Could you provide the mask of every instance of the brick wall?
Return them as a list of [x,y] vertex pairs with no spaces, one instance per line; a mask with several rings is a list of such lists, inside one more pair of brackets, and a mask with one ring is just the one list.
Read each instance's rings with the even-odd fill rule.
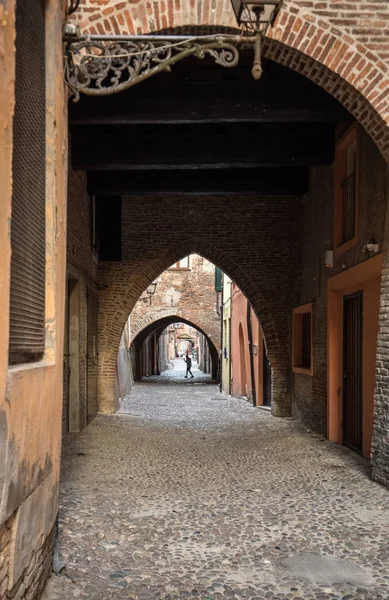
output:
[[31,540],[31,559],[28,566],[17,581],[10,588],[8,574],[13,552],[12,545],[12,535],[13,517],[11,517],[4,524],[0,526],[0,599],[11,598],[14,600],[36,600],[40,597],[51,569],[53,548],[54,544],[55,527],[46,539],[43,535],[40,539]]
[[[285,0],[275,27],[269,33],[264,49],[266,56],[299,72],[311,79],[341,101],[362,124],[374,140],[386,158],[389,159],[389,67],[389,4],[384,0],[346,0],[340,3],[329,0]],[[139,34],[166,29],[180,33],[196,26],[207,32],[218,30],[222,27],[237,28],[229,0],[212,3],[207,0],[167,0],[161,3],[148,0],[136,0],[130,4],[114,0],[82,0],[80,9],[71,18],[79,24],[83,32],[118,34]]]
[[293,302],[290,312],[290,332],[292,328],[292,308],[313,302],[313,354],[314,376],[292,373],[293,401],[293,414],[309,427],[326,435],[327,430],[327,281],[330,271],[326,271],[324,263],[324,251],[333,248],[333,211],[334,184],[332,167],[319,167],[311,171],[310,193],[303,201],[301,212],[297,219],[295,234],[295,249],[300,255],[300,262],[296,263],[297,272],[295,274]]
[[151,305],[147,302],[140,301],[136,302],[130,318],[131,326],[131,341],[146,327],[157,320],[170,316],[182,317],[206,333],[218,349],[220,345],[220,318],[216,311],[215,272],[214,265],[199,255],[190,255],[190,270],[165,270],[158,279],[156,291],[151,300]]
[[[335,258],[333,269],[327,269],[324,264],[324,251],[333,249],[334,197],[334,178],[333,167],[320,167],[312,169],[311,176],[310,194],[304,198],[301,212],[295,221],[294,236],[294,248],[300,259],[296,264],[295,280],[293,295],[293,307],[313,302],[313,376],[293,373],[292,378],[294,414],[308,427],[327,435],[327,288],[328,278],[358,264],[369,257],[361,249],[372,237],[383,248],[386,199],[385,194],[385,163],[377,148],[368,135],[361,131],[360,150],[360,200],[359,243],[348,251]],[[339,127],[338,138],[342,132]]]
[[[186,200],[166,197],[124,198],[122,206],[122,261],[118,263],[100,263],[99,268],[99,283],[107,287],[99,293],[99,322],[100,408],[107,411],[113,411],[115,371],[118,347],[125,323],[137,300],[149,284],[171,265],[188,254],[197,253],[218,266],[234,280],[250,301],[261,322],[274,372],[277,376],[273,393],[276,412],[286,414],[289,410],[288,383],[289,356],[288,317],[290,274],[290,243],[291,239],[290,220],[299,198],[260,198],[248,195],[243,197],[227,196],[201,197],[193,199],[189,208]],[[188,218],[181,218],[185,212]]]
[[[379,318],[379,331],[377,345],[376,380],[374,410],[374,425],[372,447],[372,464],[373,468],[372,473],[374,479],[383,484],[389,487],[389,349],[389,330],[388,326],[389,312],[389,305],[388,301],[389,293],[389,211],[387,211],[385,222],[384,256],[382,272],[381,287],[380,313]],[[385,186],[387,198],[389,198],[389,179],[387,176]]]
[[[88,289],[96,290],[97,262],[94,257],[91,236],[91,202],[86,189],[86,173],[79,171],[75,171],[69,166],[68,180],[67,231],[67,273],[69,278],[77,280],[79,284],[80,304],[79,316],[80,330],[80,342],[79,381],[80,395],[79,418],[79,430],[86,426],[87,419],[87,297]],[[68,431],[68,401],[69,395],[68,346],[68,317],[66,313],[65,333],[64,382],[63,424],[64,431]]]

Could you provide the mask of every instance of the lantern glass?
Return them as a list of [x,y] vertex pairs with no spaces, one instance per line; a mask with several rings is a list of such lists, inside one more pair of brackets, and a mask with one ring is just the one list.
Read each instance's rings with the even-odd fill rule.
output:
[[151,296],[155,294],[157,284],[156,282],[152,282],[147,288],[147,294]]
[[236,18],[239,25],[259,25],[265,28],[267,25],[271,24],[281,4],[281,0],[231,0],[232,5]]

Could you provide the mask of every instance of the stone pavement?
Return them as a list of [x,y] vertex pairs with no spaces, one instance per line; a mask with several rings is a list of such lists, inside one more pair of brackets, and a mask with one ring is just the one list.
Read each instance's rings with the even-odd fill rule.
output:
[[308,432],[291,420],[276,419],[264,410],[254,408],[244,401],[222,396],[214,385],[163,385],[148,381],[137,385],[133,394],[123,402],[121,415],[97,417],[81,434],[68,436],[64,447],[60,509],[60,554],[67,567],[67,576],[51,577],[44,596],[45,600],[104,599],[175,600],[179,599],[322,600],[388,600],[389,593],[389,492],[369,480],[363,459]]
[[210,374],[205,374],[198,369],[197,363],[193,360],[191,370],[194,376],[194,379],[185,379],[186,367],[183,358],[178,358],[171,361],[170,362],[173,367],[172,370],[168,369],[162,372],[161,376],[150,376],[144,379],[145,381],[172,384],[182,384],[186,385],[189,383],[193,384],[200,383],[212,383],[212,379]]

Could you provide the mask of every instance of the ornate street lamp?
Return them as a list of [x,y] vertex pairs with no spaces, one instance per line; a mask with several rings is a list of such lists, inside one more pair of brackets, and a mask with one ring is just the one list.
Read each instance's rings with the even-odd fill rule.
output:
[[273,25],[283,0],[231,0],[232,7],[234,11],[237,21],[240,27],[244,26],[252,28],[256,32],[260,31],[265,33],[269,25]]
[[238,24],[241,28],[245,29],[250,33],[254,33],[255,37],[255,55],[252,73],[254,79],[258,80],[262,74],[261,54],[262,46],[262,38],[266,33],[269,27],[273,25],[280,9],[283,0],[231,0],[232,5]]
[[150,297],[154,295],[156,291],[157,282],[155,281],[154,281],[147,287],[146,291],[147,293]]
[[[254,79],[259,79],[262,73],[261,58],[262,37],[273,24],[284,0],[230,0],[239,26],[242,30],[241,35],[218,34],[194,36],[170,35],[98,35],[82,34],[76,26],[70,23],[65,26],[64,35],[66,44],[65,57],[65,78],[74,96],[74,101],[78,101],[81,94],[97,96],[114,94],[127,89],[163,71],[168,71],[172,66],[186,57],[193,56],[201,59],[207,56],[212,57],[217,64],[224,67],[235,67],[239,61],[238,47],[255,44],[255,57],[252,72]],[[78,6],[77,0],[72,0],[72,6],[75,11]]]

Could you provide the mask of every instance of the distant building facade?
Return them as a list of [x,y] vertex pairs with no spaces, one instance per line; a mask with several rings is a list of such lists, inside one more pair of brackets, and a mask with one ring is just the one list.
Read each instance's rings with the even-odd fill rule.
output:
[[[168,362],[185,353],[187,349],[194,353],[201,369],[217,378],[219,366],[220,332],[220,312],[221,294],[216,288],[215,267],[211,262],[196,254],[192,254],[178,261],[156,278],[153,285],[142,293],[130,315],[123,333],[118,359],[117,377],[118,376],[117,388],[120,392],[120,397],[130,393],[134,380],[139,380],[143,377],[158,374],[165,369]],[[124,347],[130,359],[124,357]],[[131,371],[130,376],[128,369],[129,362]]]
[[229,395],[246,398],[255,406],[271,406],[271,366],[267,356],[264,338],[260,324],[249,302],[241,291],[225,273],[223,279],[222,338],[221,361],[221,379],[223,392]]

